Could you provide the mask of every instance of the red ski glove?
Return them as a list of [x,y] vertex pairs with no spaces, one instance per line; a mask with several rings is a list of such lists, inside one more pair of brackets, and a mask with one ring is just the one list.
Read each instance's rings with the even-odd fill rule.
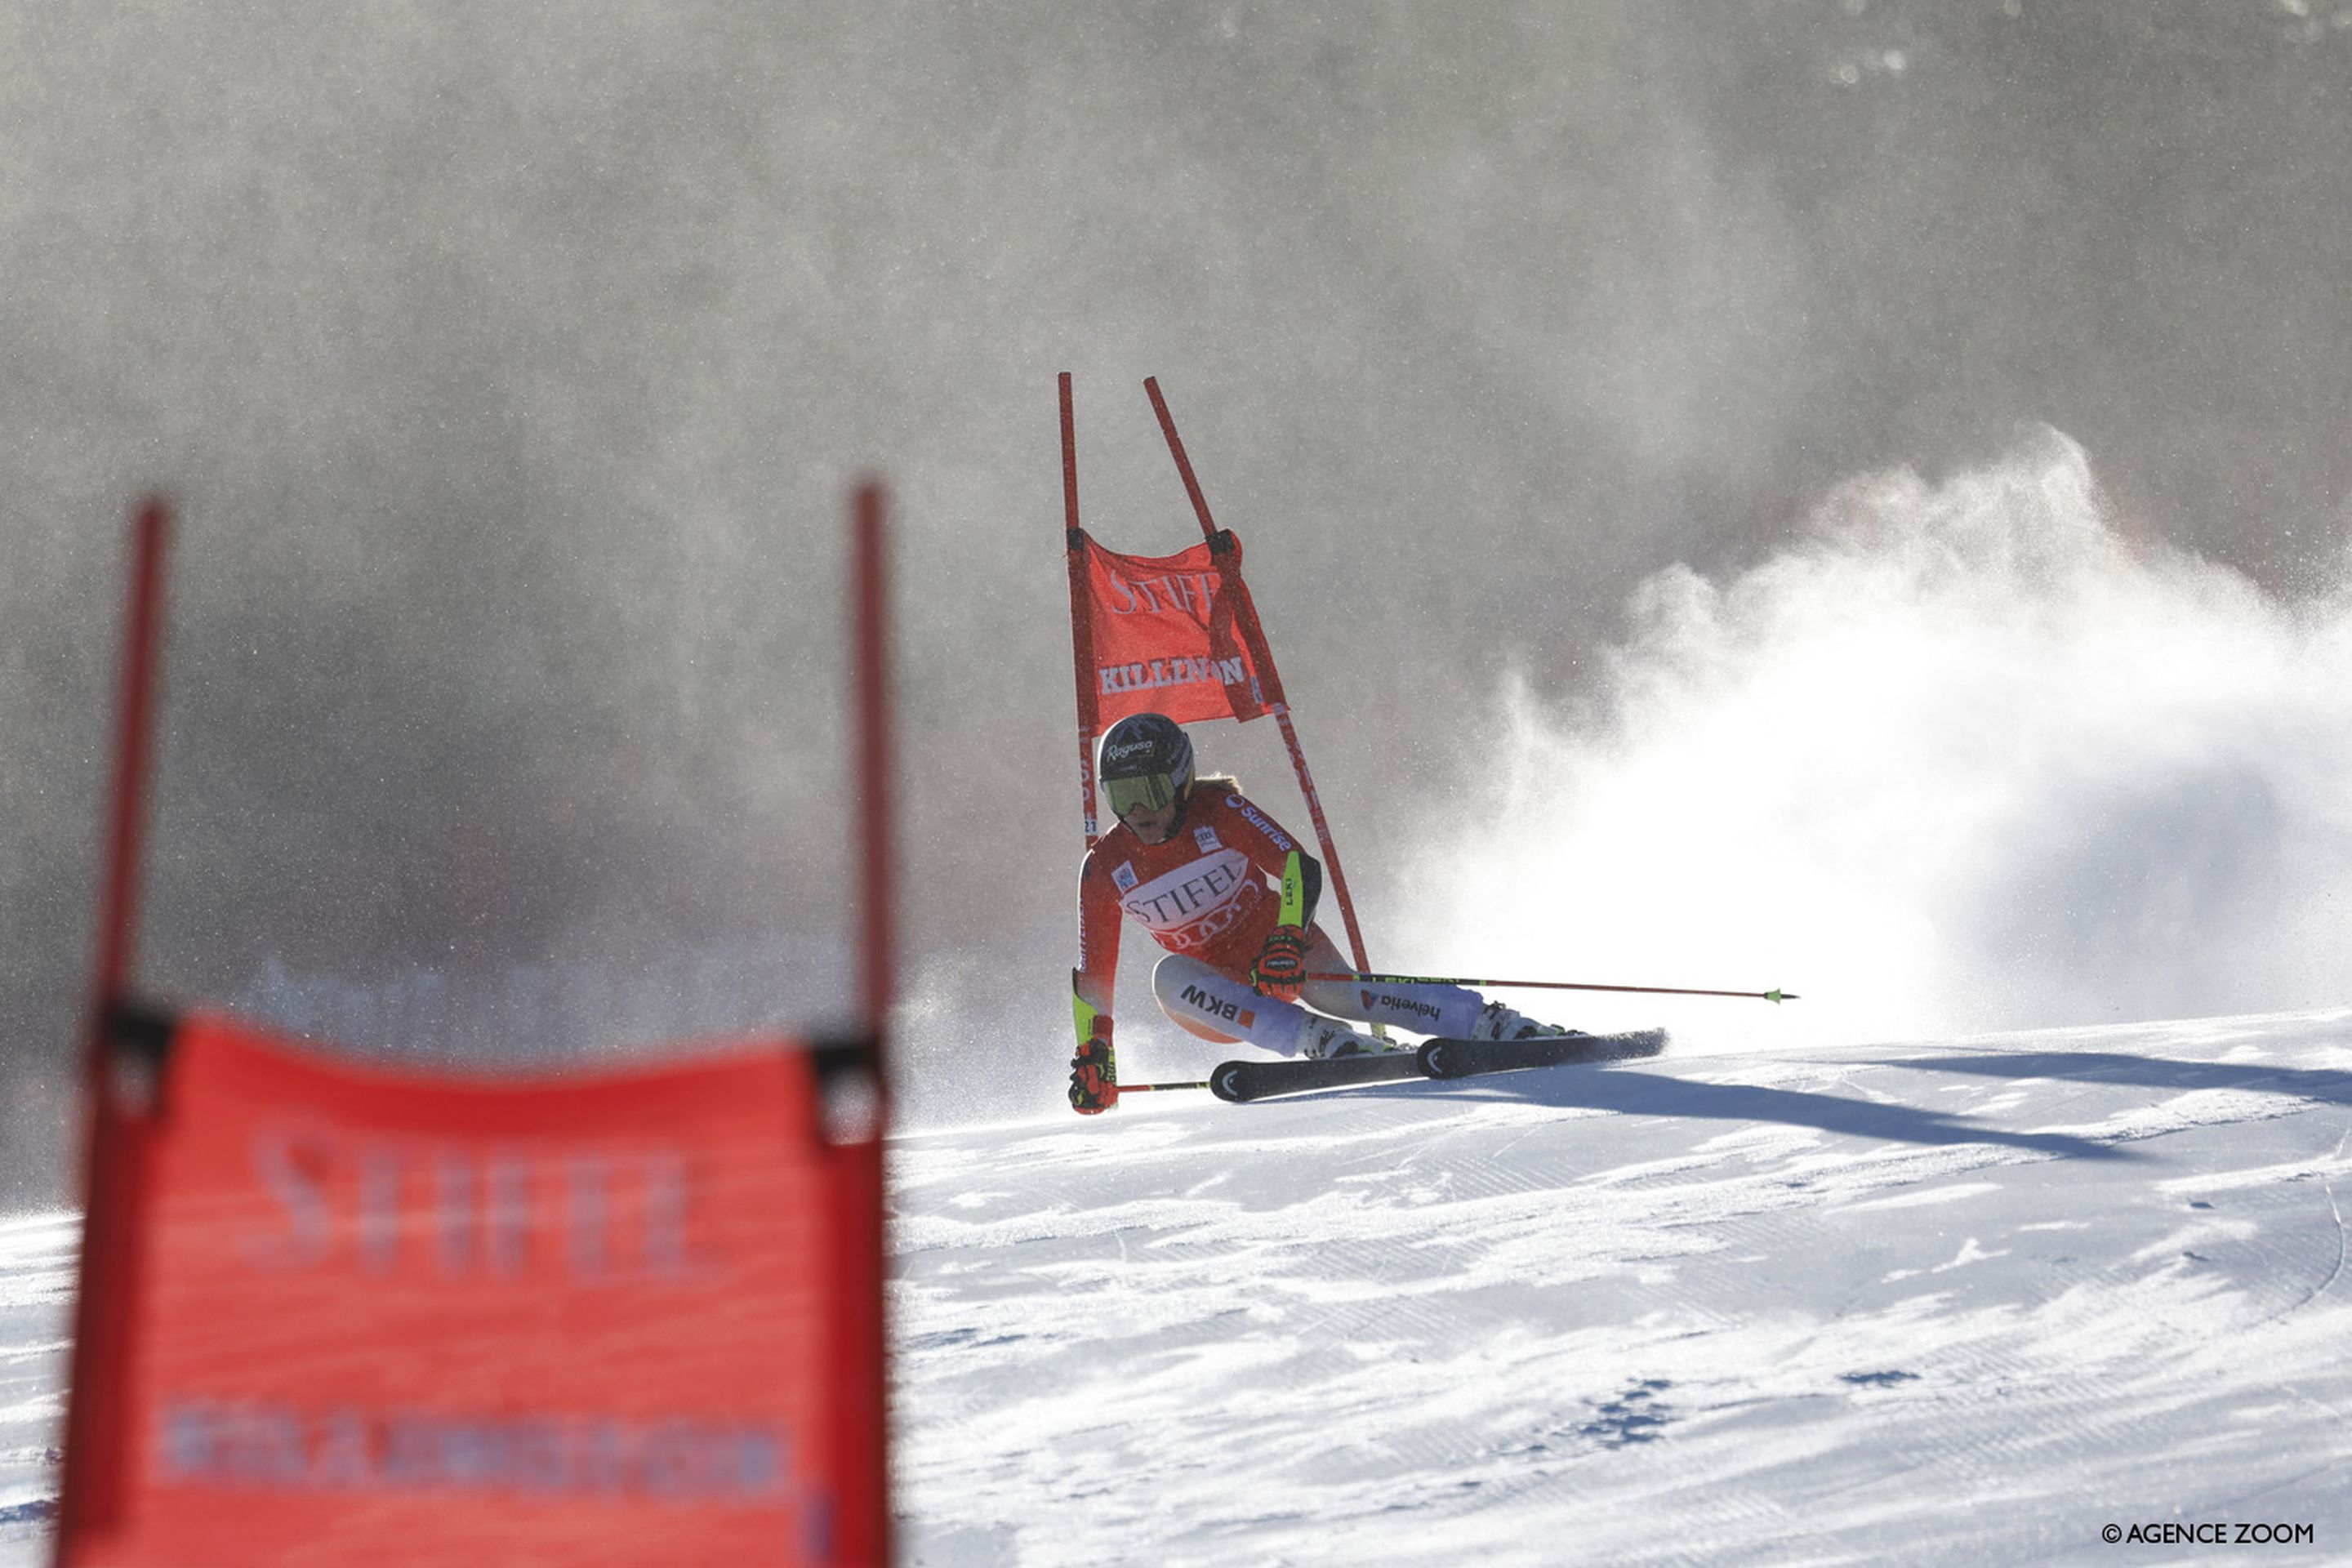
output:
[[[1072,1062],[1069,1098],[1073,1109],[1082,1114],[1097,1114],[1116,1105],[1118,1097],[1114,1052],[1107,1032],[1087,1039],[1079,1047]],[[1108,1019],[1101,1020],[1107,1028]]]
[[1297,1003],[1305,982],[1310,942],[1306,931],[1297,927],[1277,926],[1268,934],[1249,976],[1252,984],[1263,994],[1285,1002]]

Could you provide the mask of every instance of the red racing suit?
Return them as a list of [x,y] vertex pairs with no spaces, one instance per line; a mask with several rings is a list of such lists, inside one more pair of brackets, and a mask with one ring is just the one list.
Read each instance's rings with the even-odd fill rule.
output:
[[1163,949],[1192,957],[1244,982],[1267,936],[1280,920],[1280,898],[1267,883],[1279,884],[1289,854],[1300,847],[1286,831],[1244,797],[1216,780],[1196,784],[1173,834],[1161,845],[1146,845],[1122,821],[1102,837],[1086,858],[1080,875],[1080,963],[1074,980],[1102,1014],[1112,1013],[1122,913],[1142,924]]

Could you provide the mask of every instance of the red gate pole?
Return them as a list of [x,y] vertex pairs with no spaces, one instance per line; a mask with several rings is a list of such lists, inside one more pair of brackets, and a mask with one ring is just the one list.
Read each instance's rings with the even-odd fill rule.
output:
[[[1268,709],[1276,719],[1293,764],[1328,870],[1358,969],[1370,968],[1358,919],[1336,848],[1265,639],[1253,605],[1243,587],[1235,616],[1255,664],[1276,695]],[[1220,534],[1155,378],[1147,378],[1144,384],[1200,524],[1221,563],[1230,559],[1230,552],[1214,551]],[[1234,593],[1239,583],[1229,572],[1220,571],[1228,594]]]
[[[163,609],[163,571],[172,519],[168,504],[152,496],[142,503],[133,522],[131,566],[118,695],[115,760],[106,833],[94,979],[96,1005],[100,1014],[117,999],[127,983],[135,950],[148,798],[154,692]],[[101,1028],[93,1027],[90,1037],[93,1068]]]
[[1068,567],[1078,732],[1079,792],[1087,848],[1091,849],[1098,839],[1097,794],[1093,772],[1093,736],[1098,711],[1092,682],[1094,668],[1087,594],[1086,537],[1079,525],[1072,384],[1071,374],[1064,371],[1058,377],[1066,514],[1066,547]]
[[158,496],[142,501],[131,530],[131,560],[116,704],[114,769],[103,827],[98,928],[85,1047],[84,1226],[66,1437],[68,1463],[59,1510],[61,1536],[110,1525],[120,1515],[128,1438],[122,1414],[122,1358],[138,1290],[137,1268],[121,1228],[125,1194],[142,1185],[141,1144],[118,1107],[110,1059],[112,1016],[129,984],[136,945],[163,608],[164,568],[172,521],[171,508]]
[[885,1028],[894,993],[894,928],[893,760],[891,754],[891,695],[887,656],[890,632],[885,528],[886,495],[878,480],[867,480],[858,487],[853,502],[856,575],[856,641],[860,789],[862,797],[863,921],[864,954],[862,998],[865,1025],[879,1037]]
[[835,1348],[851,1365],[872,1369],[840,1404],[832,1436],[854,1471],[876,1483],[849,1492],[835,1522],[837,1562],[886,1563],[892,1561],[883,1211],[884,1143],[888,1105],[888,1020],[895,983],[895,842],[886,491],[877,479],[860,482],[852,500],[852,649],[856,711],[856,780],[860,800],[861,959],[860,1015],[869,1048],[866,1124],[845,1126],[827,1155],[836,1169],[830,1218],[837,1237],[834,1257],[847,1267],[834,1285]]

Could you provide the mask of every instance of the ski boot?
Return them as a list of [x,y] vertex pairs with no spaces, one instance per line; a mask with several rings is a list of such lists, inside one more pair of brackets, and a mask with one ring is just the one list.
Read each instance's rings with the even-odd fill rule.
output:
[[1478,1041],[1504,1041],[1570,1036],[1579,1032],[1537,1022],[1498,1002],[1488,1002],[1465,1037]]
[[1296,1050],[1299,1058],[1320,1060],[1382,1053],[1398,1047],[1370,1036],[1356,1033],[1339,1021],[1309,1013],[1302,1023]]

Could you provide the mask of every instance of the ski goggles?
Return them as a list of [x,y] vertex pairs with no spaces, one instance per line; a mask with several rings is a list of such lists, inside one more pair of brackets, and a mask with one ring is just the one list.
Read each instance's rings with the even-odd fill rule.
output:
[[1166,807],[1177,798],[1180,782],[1173,773],[1156,773],[1135,776],[1105,780],[1105,787],[1114,816],[1122,819],[1137,810]]

